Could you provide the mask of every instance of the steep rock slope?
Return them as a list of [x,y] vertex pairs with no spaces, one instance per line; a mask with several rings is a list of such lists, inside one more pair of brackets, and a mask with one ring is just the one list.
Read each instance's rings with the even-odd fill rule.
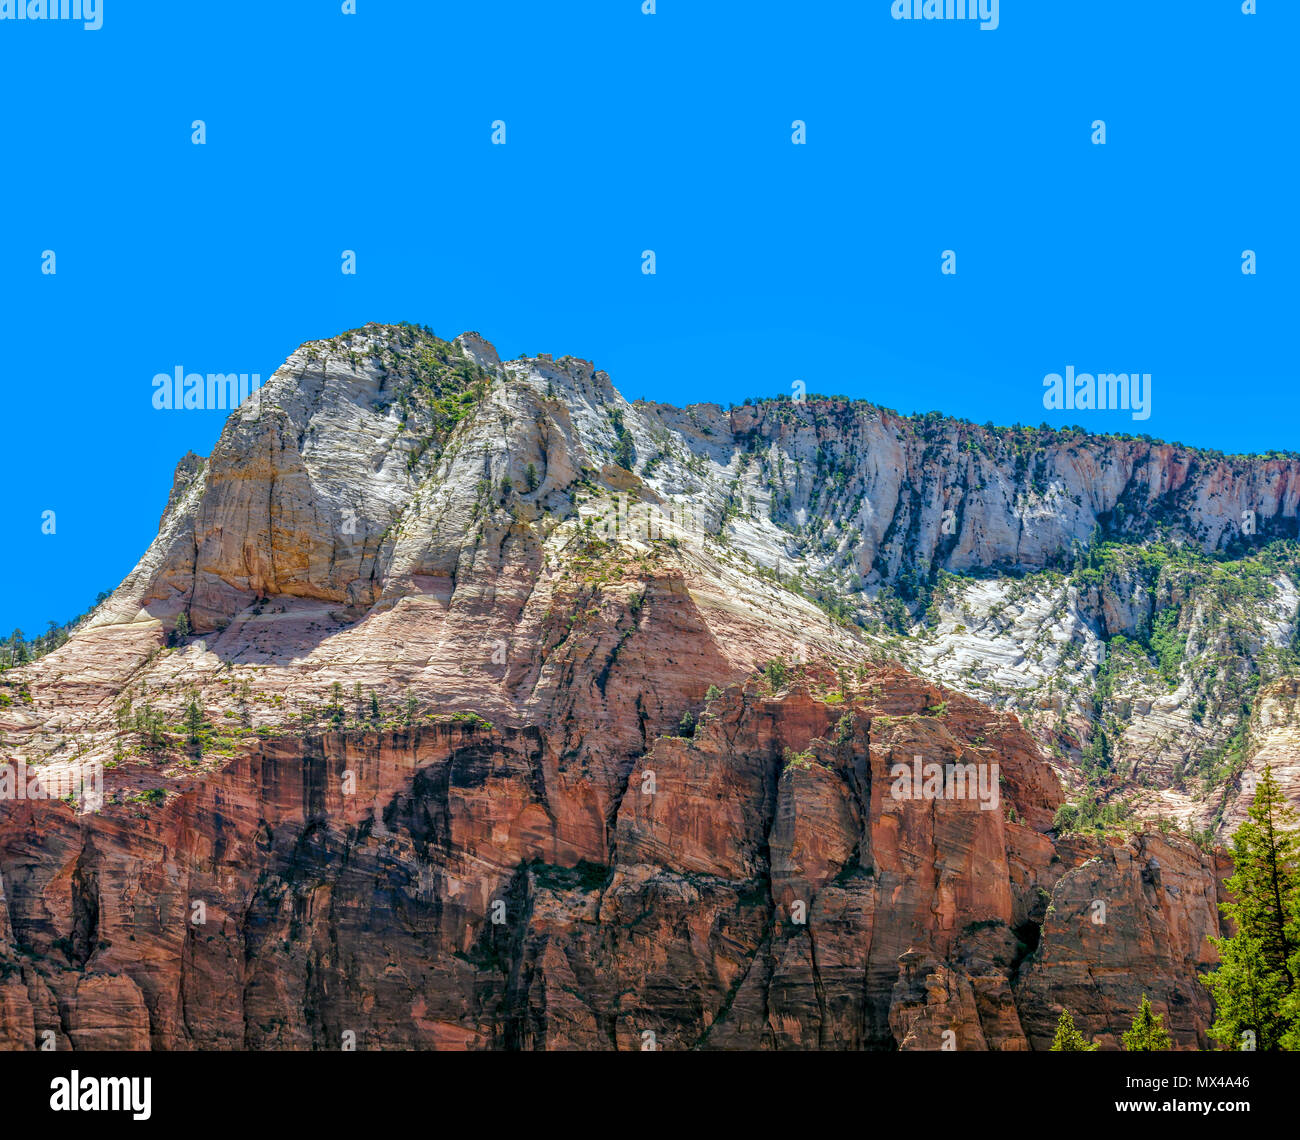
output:
[[[1237,461],[1144,441],[980,428],[830,398],[723,409],[627,403],[590,363],[565,357],[504,361],[475,333],[444,343],[420,328],[372,326],[302,348],[230,420],[211,456],[181,461],[158,536],[134,571],[61,649],[0,679],[4,755],[47,780],[102,764],[103,799],[0,804],[0,1036],[22,1048],[48,1030],[66,1045],[334,1047],[348,1031],[369,1046],[640,1047],[648,1038],[673,1046],[1044,1048],[1062,1001],[1088,1031],[1112,1042],[1144,991],[1165,1008],[1179,1045],[1203,1044],[1210,1008],[1195,974],[1207,967],[1222,866],[1179,834],[1058,835],[1052,821],[1064,797],[1129,798],[1145,813],[1226,828],[1267,750],[1289,754],[1285,679],[1255,695],[1196,662],[1230,660],[1267,677],[1287,675],[1297,596],[1288,559],[1243,543],[1240,512],[1256,511],[1258,540],[1283,541],[1296,517],[1292,460]],[[895,800],[888,766],[915,757],[999,765],[999,805]],[[1189,779],[1189,758],[1220,754]]]
[[[750,1047],[1029,1049],[1046,1047],[1060,1001],[1071,1001],[1085,1030],[1113,1040],[1144,992],[1156,995],[1180,1046],[1204,1045],[1210,1005],[1195,973],[1208,963],[1203,935],[1217,931],[1215,864],[1185,839],[1055,844],[1046,832],[1061,789],[1015,721],[888,666],[841,675],[812,668],[776,689],[768,678],[730,687],[712,699],[692,738],[663,737],[623,775],[628,783],[605,830],[587,826],[597,775],[555,774],[540,734],[451,720],[399,731],[334,731],[318,737],[265,739],[217,771],[159,780],[167,795],[119,804],[112,792],[103,811],[78,815],[66,804],[23,804],[0,821],[0,858],[7,898],[0,1027],[10,1047],[29,1047],[49,1031],[61,1047],[339,1048],[351,1033],[359,1047],[733,1048]],[[978,799],[897,799],[892,768],[913,760],[995,767],[991,810]],[[1084,917],[1097,898],[1107,900],[1109,928]]]
[[[762,644],[738,650],[730,636],[717,639],[729,667],[710,680],[734,679],[776,651],[804,657],[829,649],[878,652],[1025,719],[1076,796],[1162,814],[1221,835],[1240,812],[1241,782],[1255,745],[1248,732],[1259,686],[1298,672],[1300,549],[1296,545],[1296,459],[1236,459],[1151,441],[1029,429],[984,428],[931,415],[907,419],[859,401],[813,397],[732,408],[628,404],[588,361],[543,357],[505,362],[475,333],[447,345],[418,328],[373,326],[301,348],[231,419],[211,457],[182,461],[159,535],[134,572],[60,653],[29,679],[32,706],[11,718],[12,739],[43,723],[45,740],[25,745],[44,756],[72,731],[89,748],[105,702],[128,688],[155,690],[180,674],[214,698],[204,678],[224,667],[228,680],[320,703],[333,683],[410,687],[418,698],[450,708],[483,699],[497,715],[528,720],[537,626],[573,555],[596,539],[675,571],[721,634],[734,614],[765,615]],[[203,638],[179,671],[152,657],[180,613]]]

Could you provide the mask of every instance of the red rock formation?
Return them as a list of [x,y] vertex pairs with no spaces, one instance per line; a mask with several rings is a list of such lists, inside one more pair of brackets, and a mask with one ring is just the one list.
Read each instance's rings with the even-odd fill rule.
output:
[[[1086,1031],[1110,1042],[1147,991],[1183,1045],[1203,1042],[1209,1009],[1194,980],[1215,925],[1216,868],[1186,842],[1141,836],[1128,847],[1053,842],[1045,831],[1061,791],[1016,721],[892,668],[867,668],[847,679],[814,669],[774,693],[759,679],[715,697],[693,737],[660,737],[646,753],[605,772],[566,769],[545,731],[446,721],[405,731],[267,739],[218,770],[180,781],[162,804],[115,802],[117,773],[109,771],[104,810],[78,815],[60,801],[12,806],[0,820],[0,867],[6,890],[0,957],[0,1041],[29,1049],[49,1029],[61,1047],[337,1048],[353,1033],[360,1048],[640,1048],[652,1039],[657,1048],[1044,1048],[1062,1000]],[[894,767],[920,755],[928,762],[998,766],[996,808],[974,799],[896,799]],[[1095,897],[1107,899],[1109,926],[1097,928],[1077,912]]]
[[[1220,868],[1189,841],[1140,833],[1126,842],[1055,838],[1050,827],[1063,791],[1046,757],[1016,719],[882,661],[882,643],[819,610],[782,560],[827,453],[854,469],[839,519],[871,522],[843,557],[893,572],[917,551],[959,568],[1015,558],[1039,567],[1093,527],[1144,471],[1152,496],[1184,490],[1197,526],[1216,511],[1175,451],[1126,442],[1101,467],[1094,445],[1053,451],[1071,513],[1033,531],[1006,503],[963,506],[970,524],[952,547],[941,524],[924,424],[905,430],[885,411],[838,408],[832,434],[807,409],[631,408],[587,361],[500,362],[480,337],[450,347],[412,330],[367,329],[301,350],[229,423],[210,459],[182,461],[158,538],[129,578],[64,647],[3,679],[3,755],[52,775],[102,764],[104,803],[0,799],[0,1046],[80,1048],[823,1048],[1019,1050],[1045,1048],[1062,1003],[1085,1031],[1112,1045],[1147,992],[1181,1046],[1204,1045],[1210,1005],[1196,975],[1210,964]],[[747,441],[786,448],[771,465],[805,468],[780,503],[739,457]],[[972,498],[1025,472],[953,446]],[[1282,486],[1284,470],[1218,473],[1234,509],[1261,480]],[[637,451],[640,475],[608,462],[616,441]],[[826,569],[809,530],[798,574]],[[944,786],[948,768],[976,780],[971,796]],[[1294,515],[1294,495],[1277,490],[1278,511]],[[182,611],[198,637],[175,636]]]

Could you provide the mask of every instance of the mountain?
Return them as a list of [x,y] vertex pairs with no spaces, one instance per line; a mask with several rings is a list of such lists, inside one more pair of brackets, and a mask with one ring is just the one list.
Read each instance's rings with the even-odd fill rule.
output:
[[[0,675],[0,729],[11,770],[61,791],[75,774],[102,772],[102,793],[0,799],[0,1043],[27,1049],[48,1030],[61,1048],[365,1048],[1046,1048],[1063,1004],[1085,1034],[1114,1047],[1146,992],[1181,1047],[1204,1047],[1212,1007],[1197,975],[1211,965],[1226,858],[1214,846],[1243,815],[1253,777],[1271,760],[1292,800],[1300,796],[1295,740],[1299,458],[1229,457],[1144,439],[972,424],[829,396],[683,408],[624,400],[605,373],[574,357],[503,360],[474,332],[445,343],[420,326],[370,326],[302,347],[229,420],[212,454],[179,463],[157,537],[129,576],[56,650]],[[977,773],[984,796],[898,792],[903,772]]]

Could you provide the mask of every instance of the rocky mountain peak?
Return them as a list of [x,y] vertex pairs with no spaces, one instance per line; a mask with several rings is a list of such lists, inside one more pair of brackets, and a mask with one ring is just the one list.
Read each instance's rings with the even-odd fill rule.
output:
[[[506,361],[476,332],[446,342],[421,325],[370,325],[302,346],[228,421],[210,456],[181,460],[158,534],[131,574],[61,648],[0,676],[4,756],[50,778],[90,766],[103,775],[102,800],[38,798],[0,816],[0,1035],[18,1041],[41,1009],[61,1009],[60,1038],[79,1045],[318,1047],[355,1023],[374,1047],[631,1046],[647,1030],[676,1045],[929,1047],[954,1024],[965,1048],[1043,1048],[1064,1001],[1092,1034],[1115,1041],[1140,993],[1168,995],[1168,1023],[1180,1045],[1204,1044],[1210,1006],[1196,975],[1211,959],[1223,862],[1209,841],[1240,817],[1254,772],[1268,760],[1297,797],[1292,734],[1300,562],[1294,550],[1295,458],[1228,458],[1149,440],[908,416],[838,396],[739,405],[629,403],[590,360],[544,354]],[[926,767],[985,775],[985,802],[928,800]],[[184,901],[201,895],[226,935],[182,956]],[[1102,943],[1078,915],[1100,896],[1121,916]],[[1098,962],[1118,981],[1101,997],[1091,981]]]

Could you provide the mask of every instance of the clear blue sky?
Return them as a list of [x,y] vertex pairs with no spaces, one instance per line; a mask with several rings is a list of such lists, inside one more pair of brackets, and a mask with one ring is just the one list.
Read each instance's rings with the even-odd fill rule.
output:
[[[506,356],[547,351],[592,358],[627,395],[676,402],[789,392],[792,380],[908,411],[938,409],[979,421],[1075,423],[1239,451],[1300,447],[1296,355],[1295,62],[1300,3],[1260,0],[1261,15],[1242,16],[1239,0],[1158,3],[1001,0],[999,27],[891,20],[889,0],[792,4],[770,0],[660,0],[656,16],[641,15],[640,0],[476,0],[471,4],[359,0],[357,16],[342,15],[340,0],[197,2],[104,0],[104,29],[0,20],[0,90],[5,177],[0,180],[0,288],[7,409],[0,522],[6,538],[0,629],[36,633],[120,582],[153,536],[180,455],[211,450],[224,413],[154,411],[151,377],[170,370],[271,373],[298,344],[374,320],[424,322],[446,337],[477,328]],[[1154,414],[1138,425],[1120,413],[1044,412],[1041,379],[1072,364],[1081,371],[1151,372]],[[1240,274],[1241,250],[1258,251],[1258,276]],[[358,276],[339,273],[343,249],[358,251]],[[939,274],[942,250],[957,251],[957,277]],[[192,120],[207,121],[208,145],[191,145]],[[1107,121],[1107,146],[1090,144],[1091,122]],[[57,276],[40,274],[42,250],[57,252]],[[492,120],[507,122],[507,145],[490,145]],[[807,146],[791,145],[792,120],[807,122]],[[657,276],[639,272],[645,248],[657,251]],[[57,534],[41,535],[41,511],[56,510]]]

